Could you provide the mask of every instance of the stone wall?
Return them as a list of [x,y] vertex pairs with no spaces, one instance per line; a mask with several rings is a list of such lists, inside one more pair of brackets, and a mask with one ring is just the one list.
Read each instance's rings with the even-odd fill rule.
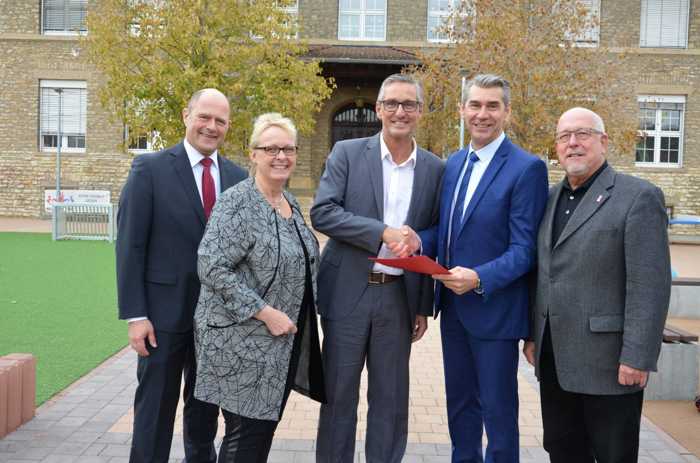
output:
[[[115,202],[133,156],[118,149],[123,128],[111,121],[98,103],[96,92],[101,77],[85,60],[76,36],[45,36],[40,34],[40,1],[4,0],[0,12],[0,49],[4,50],[0,64],[0,215],[34,217],[42,213],[43,189],[54,187],[55,153],[40,152],[38,136],[39,107],[39,80],[44,79],[73,79],[87,81],[88,105],[86,153],[64,153],[62,165],[63,188],[110,190]],[[601,45],[625,52],[629,58],[629,69],[622,81],[609,83],[629,90],[629,100],[621,110],[636,115],[638,109],[636,99],[639,94],[686,95],[682,166],[674,168],[647,168],[634,165],[634,150],[626,152],[613,151],[609,157],[611,164],[620,170],[648,179],[661,187],[676,214],[700,214],[700,0],[691,0],[688,49],[639,49],[640,4],[638,0],[601,0]],[[346,82],[338,87],[318,115],[314,135],[301,138],[297,170],[291,182],[293,188],[313,194],[330,148],[331,120],[337,109],[360,97],[368,104],[374,104],[377,88],[358,88],[354,83]],[[358,44],[387,46],[422,43],[426,46],[427,0],[387,0],[387,41]],[[310,42],[358,45],[357,41],[337,41],[338,1],[300,0],[299,11],[303,37]],[[559,181],[563,174],[556,166],[550,170],[552,181]],[[698,233],[697,227],[684,227],[683,233]],[[245,156],[235,156],[236,160],[245,163]]]

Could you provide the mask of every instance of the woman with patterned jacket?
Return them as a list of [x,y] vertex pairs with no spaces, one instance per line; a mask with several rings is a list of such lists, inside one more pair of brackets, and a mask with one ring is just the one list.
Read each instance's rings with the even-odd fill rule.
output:
[[274,433],[292,389],[321,402],[325,401],[325,395],[315,308],[315,290],[319,253],[317,240],[305,223],[297,201],[284,187],[296,165],[296,129],[291,121],[274,112],[257,117],[250,140],[250,154],[254,175],[223,193],[216,203],[198,251],[198,267],[201,289],[195,315],[195,340],[197,369],[195,398],[220,406],[225,419],[225,432],[218,458],[219,463],[266,462]]

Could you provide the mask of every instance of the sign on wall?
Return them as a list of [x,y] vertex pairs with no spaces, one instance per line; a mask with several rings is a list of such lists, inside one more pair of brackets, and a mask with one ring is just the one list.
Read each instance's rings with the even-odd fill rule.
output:
[[[58,200],[59,203],[103,204],[110,203],[111,196],[110,191],[104,190],[61,190]],[[57,201],[55,189],[46,189],[44,192],[44,198],[45,212],[51,216],[52,211],[52,206],[55,201]]]

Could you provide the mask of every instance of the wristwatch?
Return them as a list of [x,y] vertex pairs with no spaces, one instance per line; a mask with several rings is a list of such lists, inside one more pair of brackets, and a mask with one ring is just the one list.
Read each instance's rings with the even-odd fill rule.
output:
[[475,288],[473,290],[475,294],[479,295],[483,295],[484,291],[483,287],[482,286],[480,278],[477,277],[477,284]]

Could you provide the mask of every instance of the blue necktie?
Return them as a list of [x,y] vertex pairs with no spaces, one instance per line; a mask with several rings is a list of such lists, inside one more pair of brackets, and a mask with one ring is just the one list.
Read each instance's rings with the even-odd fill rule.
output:
[[455,241],[462,222],[464,207],[464,203],[471,173],[476,162],[480,160],[475,152],[471,152],[467,160],[468,164],[460,185],[452,216],[451,227],[450,244]]

